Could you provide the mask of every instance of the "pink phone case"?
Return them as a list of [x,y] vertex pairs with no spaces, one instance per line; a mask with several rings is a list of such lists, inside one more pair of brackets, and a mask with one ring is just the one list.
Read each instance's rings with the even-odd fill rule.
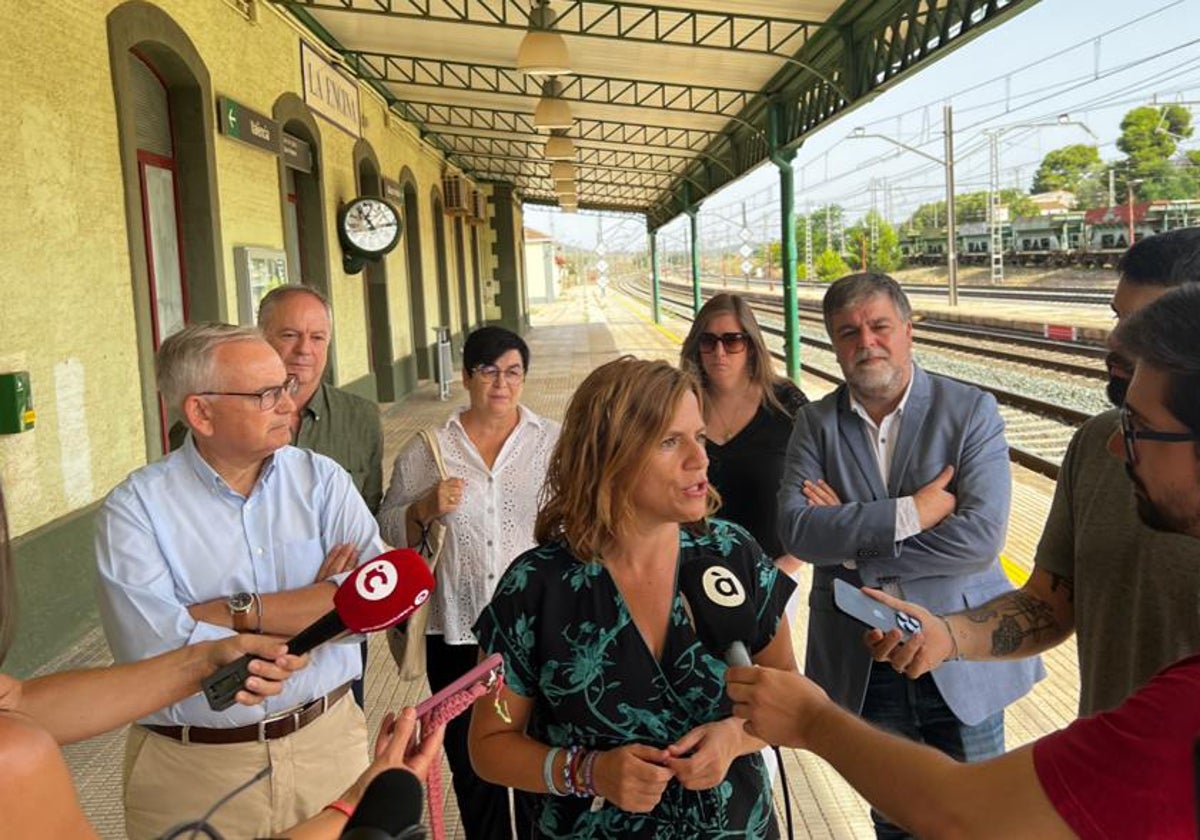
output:
[[468,672],[435,694],[418,704],[416,708],[416,715],[419,720],[442,703],[449,697],[475,684],[482,684],[489,689],[494,686],[499,674],[503,674],[503,658],[499,653],[491,655],[477,665]]

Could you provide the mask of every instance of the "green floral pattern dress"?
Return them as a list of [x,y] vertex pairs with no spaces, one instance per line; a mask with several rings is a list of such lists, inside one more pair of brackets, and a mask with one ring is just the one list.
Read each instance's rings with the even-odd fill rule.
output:
[[[509,689],[535,703],[527,729],[531,737],[551,745],[607,749],[637,742],[664,749],[699,725],[731,716],[731,704],[724,692],[725,663],[708,652],[693,633],[677,589],[661,660],[656,661],[639,633],[614,582],[600,563],[579,561],[561,541],[527,551],[510,565],[473,629],[484,651],[504,655]],[[546,838],[775,838],[779,836],[767,774],[759,753],[735,759],[724,781],[708,791],[689,791],[672,779],[655,809],[643,815],[625,812],[610,803],[592,813],[590,798],[538,796],[535,836]],[[697,535],[681,530],[679,564],[718,559],[739,576],[757,612],[757,634],[749,646],[753,655],[771,641],[795,583],[778,571],[745,530],[731,523],[711,518],[704,533]]]

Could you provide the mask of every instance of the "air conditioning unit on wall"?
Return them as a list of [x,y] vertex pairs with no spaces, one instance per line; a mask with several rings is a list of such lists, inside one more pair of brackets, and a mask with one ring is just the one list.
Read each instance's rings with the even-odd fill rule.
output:
[[470,208],[468,204],[468,194],[469,186],[462,176],[452,173],[445,173],[442,178],[443,196],[445,212],[449,215],[458,216],[464,216],[470,214]]

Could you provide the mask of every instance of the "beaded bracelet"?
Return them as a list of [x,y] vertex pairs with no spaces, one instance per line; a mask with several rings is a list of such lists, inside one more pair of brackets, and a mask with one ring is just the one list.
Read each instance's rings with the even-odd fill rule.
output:
[[343,814],[348,818],[352,817],[355,809],[354,806],[340,799],[331,802],[324,806],[322,810],[334,810]]
[[564,795],[577,795],[577,789],[573,780],[573,767],[582,749],[579,745],[571,745],[567,751],[567,758],[563,766]]
[[553,747],[547,752],[543,765],[543,780],[546,785],[549,792],[555,796],[566,796],[567,792],[560,792],[555,785],[554,780],[553,767],[556,756],[563,751],[561,747]]
[[594,797],[598,795],[595,788],[594,777],[594,767],[600,751],[598,750],[593,750],[588,752],[582,763],[583,786],[585,795]]
[[588,751],[581,746],[571,769],[572,789],[572,793],[577,796],[584,796],[584,788],[582,772],[582,766],[586,758]]

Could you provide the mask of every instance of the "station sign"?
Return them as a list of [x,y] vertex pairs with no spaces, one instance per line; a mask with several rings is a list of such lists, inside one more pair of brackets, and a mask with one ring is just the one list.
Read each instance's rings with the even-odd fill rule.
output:
[[381,178],[383,197],[398,207],[403,206],[404,197],[402,185],[397,181],[386,178]]
[[218,97],[219,129],[222,134],[278,155],[280,151],[280,130],[278,124],[264,115],[250,109],[227,97]]
[[314,48],[301,40],[301,61],[304,101],[312,110],[355,137],[361,136],[361,114],[359,88],[355,82],[343,75]]
[[313,160],[311,148],[308,143],[285,132],[281,132],[281,142],[280,151],[284,164],[292,169],[306,173],[312,173]]

